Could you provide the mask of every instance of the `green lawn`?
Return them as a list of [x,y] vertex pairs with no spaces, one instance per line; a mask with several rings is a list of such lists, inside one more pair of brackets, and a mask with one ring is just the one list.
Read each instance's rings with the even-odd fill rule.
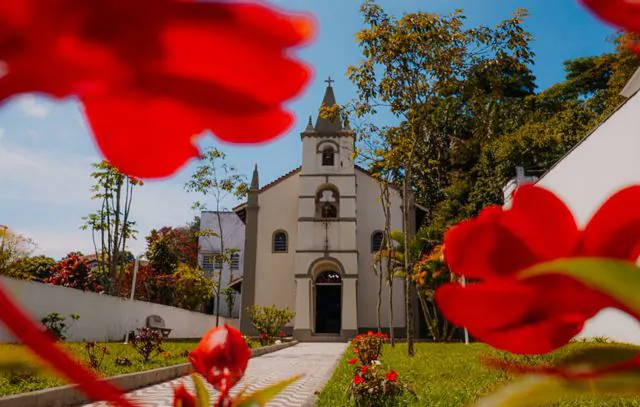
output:
[[[383,351],[382,362],[385,367],[395,369],[399,374],[399,379],[409,384],[417,392],[417,397],[405,396],[397,405],[402,406],[454,407],[467,405],[481,396],[489,393],[512,379],[511,375],[484,367],[478,359],[484,354],[498,354],[488,346],[481,344],[445,344],[417,343],[416,347],[417,355],[411,359],[406,356],[406,344],[400,344],[393,348],[386,344]],[[351,406],[346,393],[347,384],[353,379],[353,367],[345,362],[355,356],[349,349],[320,396],[317,406],[322,407]],[[627,407],[640,407],[640,398],[622,397],[586,397],[578,400],[565,400],[557,403],[545,405],[545,407],[599,407],[604,406]],[[532,363],[547,363],[559,357],[568,355],[586,346],[611,346],[606,344],[582,343],[574,343],[550,355],[522,358]]]
[[[164,342],[163,347],[166,353],[156,357],[148,363],[143,363],[139,355],[130,344],[116,343],[98,344],[99,347],[107,346],[110,352],[105,358],[99,372],[103,376],[112,376],[121,374],[153,369],[187,362],[187,358],[181,354],[186,350],[190,351],[198,344],[194,342]],[[50,372],[41,368],[36,373],[29,368],[15,368],[9,369],[5,368],[0,371],[0,397],[4,396],[67,384]],[[38,366],[36,358],[31,355],[22,345],[0,344],[0,366],[15,363],[28,364],[32,369]],[[81,361],[86,363],[88,359],[86,355],[84,343],[68,343],[63,345],[68,349]],[[117,366],[114,362],[117,357],[126,357],[132,362],[132,366]]]

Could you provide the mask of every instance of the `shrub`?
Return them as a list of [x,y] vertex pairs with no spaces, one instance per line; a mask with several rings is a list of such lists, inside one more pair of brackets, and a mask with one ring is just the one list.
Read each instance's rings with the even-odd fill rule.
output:
[[[71,326],[65,322],[67,318],[63,316],[56,312],[53,312],[41,319],[41,322],[48,331],[59,340],[66,340],[66,333]],[[77,321],[80,317],[76,314],[72,314],[69,316],[73,321]]]
[[108,348],[104,346],[100,348],[96,347],[96,342],[87,342],[85,345],[85,351],[86,351],[90,366],[95,369],[99,369],[104,361],[105,356],[109,354]]
[[352,348],[357,357],[363,365],[368,365],[379,359],[383,345],[387,339],[387,335],[379,332],[375,333],[369,331],[366,335],[364,334],[357,335],[351,342]]
[[356,368],[355,374],[348,389],[351,398],[358,407],[373,407],[392,406],[396,404],[397,397],[405,391],[414,392],[405,384],[398,382],[398,374],[393,369],[386,371],[379,362],[368,365],[364,365]]
[[88,290],[96,292],[101,292],[103,288],[83,258],[76,253],[70,253],[62,260],[52,266],[50,278],[46,279],[46,282],[51,284],[78,289],[86,291]]
[[136,329],[135,335],[133,337],[131,343],[134,348],[140,355],[145,363],[159,355],[164,351],[162,347],[163,339],[162,332],[144,327]]
[[262,345],[274,344],[275,338],[286,324],[292,320],[295,314],[287,308],[281,309],[274,306],[260,306],[254,305],[246,309],[256,330],[260,333],[260,341]]

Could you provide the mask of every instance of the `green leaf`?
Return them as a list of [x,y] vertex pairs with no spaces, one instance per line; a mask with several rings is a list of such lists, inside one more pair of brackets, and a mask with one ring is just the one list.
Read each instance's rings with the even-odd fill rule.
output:
[[246,396],[241,394],[234,402],[233,407],[263,407],[273,398],[285,389],[289,385],[299,379],[302,375],[298,375],[274,384],[266,388],[258,390],[255,392]]
[[569,258],[538,264],[520,273],[520,277],[525,278],[549,274],[558,274],[571,277],[583,283],[591,288],[606,294],[627,307],[633,313],[640,315],[640,297],[638,293],[640,289],[640,268],[631,262],[605,258]]
[[195,385],[197,402],[197,407],[210,407],[209,393],[205,387],[203,382],[199,375],[195,373],[191,375]]
[[[640,366],[631,369],[587,379],[566,379],[560,376],[535,374],[525,376],[521,379],[500,389],[496,392],[479,400],[473,407],[532,407],[555,401],[587,395],[640,395]],[[616,346],[597,347],[586,349],[563,359],[557,363],[557,367],[570,374],[589,374],[633,359],[638,356],[638,347],[620,345]]]

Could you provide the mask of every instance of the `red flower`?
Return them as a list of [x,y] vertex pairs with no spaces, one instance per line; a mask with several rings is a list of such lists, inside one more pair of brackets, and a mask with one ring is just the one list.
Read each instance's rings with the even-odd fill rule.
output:
[[363,382],[364,382],[364,379],[359,375],[355,375],[353,379],[353,383],[356,385],[358,385]]
[[389,381],[395,382],[397,379],[398,375],[396,371],[392,369],[387,374],[386,372],[385,376]]
[[174,388],[174,400],[173,407],[196,407],[196,400],[194,396],[188,392],[183,383],[179,386]]
[[347,361],[349,365],[350,364],[352,365],[356,363],[358,359],[357,358],[353,358],[353,359]]
[[238,330],[225,324],[224,326],[210,329],[202,338],[198,345],[189,355],[189,361],[193,365],[197,372],[204,376],[214,387],[220,390],[228,390],[236,384],[242,377],[246,369],[251,352],[242,335]]
[[362,375],[366,374],[367,370],[368,370],[368,366],[364,365],[366,366],[362,366],[361,369],[361,373]]
[[270,140],[287,130],[292,125],[292,114],[282,108],[282,104],[300,93],[310,79],[310,69],[289,56],[289,49],[307,42],[313,34],[313,24],[308,17],[286,15],[264,5],[219,1],[166,0],[122,0],[73,2],[68,0],[22,0],[0,2],[0,59],[7,63],[8,73],[0,79],[0,103],[14,95],[26,92],[41,92],[57,98],[77,96],[84,105],[85,112],[99,148],[110,162],[129,175],[144,177],[162,177],[170,175],[199,153],[193,143],[193,137],[208,129],[224,141],[235,143],[256,143]]
[[632,0],[580,0],[583,4],[602,19],[617,27],[633,32],[640,33],[640,3]]
[[579,230],[569,209],[552,193],[537,186],[524,186],[516,191],[512,208],[507,210],[497,207],[485,208],[476,219],[465,221],[449,230],[445,237],[445,257],[452,272],[478,282],[463,287],[458,284],[445,285],[437,291],[436,300],[444,314],[452,323],[467,327],[470,333],[479,339],[497,348],[520,354],[536,354],[549,352],[565,344],[582,330],[584,322],[605,307],[614,306],[623,309],[611,299],[568,277],[557,275],[540,276],[524,280],[516,279],[518,273],[535,264],[568,257],[607,257],[635,262],[640,252],[640,212],[628,209],[640,207],[640,187],[630,187],[615,194],[597,211],[583,231]]

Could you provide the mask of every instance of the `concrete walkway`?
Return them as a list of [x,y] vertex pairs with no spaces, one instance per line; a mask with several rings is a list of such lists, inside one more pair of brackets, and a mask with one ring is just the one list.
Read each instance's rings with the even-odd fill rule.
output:
[[[292,384],[268,404],[269,407],[304,407],[313,405],[314,393],[328,381],[337,363],[347,347],[347,343],[301,343],[295,346],[259,357],[250,359],[245,376],[232,390],[232,395],[248,386],[249,390],[261,388],[297,374],[305,375]],[[187,377],[145,388],[129,393],[128,397],[142,407],[172,407],[173,395],[173,388],[183,382],[193,393],[193,386],[191,378]],[[85,405],[84,407],[109,407],[106,402]],[[214,401],[215,390],[207,384],[209,390]]]

